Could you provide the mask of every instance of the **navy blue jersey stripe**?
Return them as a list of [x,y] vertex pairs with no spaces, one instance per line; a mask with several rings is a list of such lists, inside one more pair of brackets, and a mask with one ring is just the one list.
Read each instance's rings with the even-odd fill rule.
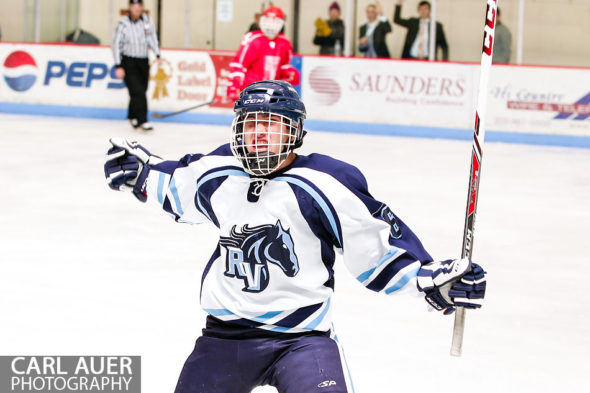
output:
[[176,169],[186,167],[191,163],[197,161],[204,156],[201,154],[188,154],[184,156],[178,161],[164,161],[155,165],[151,165],[150,168],[155,170],[169,174],[173,174]]
[[302,167],[311,169],[328,174],[337,180],[362,200],[361,196],[364,195],[370,196],[367,183],[365,178],[358,168],[352,165],[336,159],[320,154],[312,154],[308,156],[298,156],[291,165],[290,168]]
[[318,310],[324,304],[322,303],[316,304],[300,308],[288,316],[272,324],[274,325],[283,327],[287,327],[291,328],[296,326],[302,322]]
[[180,218],[180,216],[172,210],[170,199],[166,196],[164,200],[164,202],[162,206],[165,211],[173,215],[175,219],[175,221],[178,221]]
[[222,145],[217,148],[211,152],[206,155],[208,156],[232,156],[233,154],[231,150],[230,145],[229,143]]
[[202,296],[202,293],[204,281],[206,277],[209,272],[211,267],[215,261],[219,258],[221,254],[220,251],[220,247],[219,243],[218,243],[216,248],[210,259],[205,267],[202,275],[200,296]]
[[234,324],[250,328],[255,328],[266,325],[264,323],[258,322],[244,318],[239,319],[232,320],[227,322],[233,324]]
[[230,174],[240,176],[249,177],[249,175],[244,171],[242,167],[235,166],[229,165],[224,166],[216,167],[205,172],[198,178],[197,183],[208,180],[214,177],[216,173],[221,172],[227,171],[231,171]]
[[339,248],[343,247],[342,231],[338,216],[333,206],[328,199],[318,187],[308,180],[300,176],[288,174],[284,174],[271,180],[276,181],[286,181],[292,185],[300,188],[310,196],[316,204],[316,209],[320,210],[323,214],[319,215],[325,229],[329,231],[333,239],[332,244]]
[[322,209],[315,203],[313,198],[309,198],[306,191],[294,184],[288,183],[295,195],[301,215],[306,221],[310,229],[320,242],[320,246],[321,258],[328,272],[329,278],[323,285],[333,289],[334,287],[334,273],[333,268],[335,260],[335,256],[334,245],[339,246],[339,243],[332,233],[327,228],[328,223],[324,216]]
[[400,271],[417,260],[405,253],[398,257],[387,266],[378,274],[376,278],[369,283],[366,287],[371,290],[378,292],[384,289],[388,282]]
[[219,227],[219,223],[216,217],[210,201],[212,195],[229,176],[240,176],[249,177],[249,175],[239,168],[234,166],[225,166],[223,167],[218,167],[204,173],[197,181],[197,188],[194,201],[196,208],[218,227]]
[[[154,169],[168,174],[173,174],[174,170],[178,168],[186,167],[190,164],[206,156],[202,154],[187,154],[177,161],[164,161],[150,167]],[[211,152],[206,155],[208,156],[231,156],[232,154],[229,144],[225,144],[217,148]],[[242,170],[240,169],[242,168],[236,167],[234,168]],[[216,168],[212,170],[216,170],[220,168]]]

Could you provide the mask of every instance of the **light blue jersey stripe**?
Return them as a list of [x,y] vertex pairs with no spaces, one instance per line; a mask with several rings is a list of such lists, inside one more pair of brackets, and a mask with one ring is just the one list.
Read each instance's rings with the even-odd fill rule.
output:
[[306,329],[312,330],[317,326],[318,326],[328,312],[330,305],[330,299],[328,299],[327,303],[323,310],[321,314],[317,317],[309,324],[303,329]]
[[383,291],[387,294],[389,294],[398,290],[402,288],[413,278],[417,276],[418,272],[420,269],[420,267],[416,267],[416,268],[412,270],[407,273],[402,277],[393,285]]
[[341,360],[343,371],[345,371],[348,376],[348,385],[349,383],[351,390],[353,391],[349,393],[355,393],[354,387],[351,374],[346,359],[344,352],[343,347],[340,343],[336,334],[335,335],[335,330],[333,324],[332,327],[332,333],[330,334],[334,335],[331,337],[336,343],[339,350],[339,354],[340,354],[342,359]]
[[160,172],[158,180],[158,185],[157,192],[158,200],[160,204],[163,204],[163,189],[165,177],[165,174],[162,172]]
[[336,340],[337,341],[337,345],[340,347],[340,351],[342,355],[343,364],[343,368],[345,368],[348,376],[348,381],[352,390],[352,393],[356,393],[355,391],[353,382],[349,367],[342,347],[338,341]]
[[207,313],[213,316],[219,316],[234,315],[232,312],[226,309],[204,309]]
[[370,269],[364,272],[357,277],[357,280],[361,282],[362,283],[370,277],[376,269],[377,269],[383,264],[387,262],[390,262],[396,254],[400,251],[399,249],[395,247],[391,247],[387,254],[380,260],[376,267]]
[[206,210],[201,203],[199,195],[199,189],[203,184],[212,179],[219,177],[230,175],[240,176],[245,177],[249,177],[249,175],[243,171],[232,169],[228,169],[220,171],[216,172],[213,172],[207,175],[198,181],[196,193],[197,197],[197,202],[201,212],[206,215],[209,220],[213,221]]
[[170,190],[173,196],[179,215],[183,215],[184,213],[181,204],[177,189],[175,183],[174,177],[173,176],[170,182]]
[[276,316],[282,313],[282,311],[275,311],[271,312],[268,312],[262,315],[252,318],[252,320],[259,322],[263,322]]
[[272,327],[271,331],[280,332],[285,332],[291,329],[291,328],[279,326],[277,326],[273,328]]
[[310,195],[314,198],[324,212],[331,226],[332,230],[338,241],[341,246],[342,244],[338,231],[335,219],[327,204],[323,198],[310,186],[304,182],[296,178],[290,177],[278,177],[272,180],[285,181],[296,185],[300,187],[306,191]]

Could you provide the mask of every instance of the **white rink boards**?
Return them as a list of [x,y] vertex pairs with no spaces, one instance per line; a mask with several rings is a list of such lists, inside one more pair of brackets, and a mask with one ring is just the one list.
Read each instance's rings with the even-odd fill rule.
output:
[[[152,206],[140,204],[130,195],[110,191],[105,183],[102,166],[110,135],[138,140],[153,153],[172,159],[189,152],[208,152],[228,139],[229,128],[158,122],[152,135],[135,132],[123,121],[37,117],[0,114],[0,170],[3,187],[0,198],[0,355],[142,355],[142,392],[147,393],[172,392],[182,366],[202,328],[205,316],[198,303],[201,272],[216,244],[216,228],[212,225],[192,226],[176,223]],[[426,303],[419,298],[382,296],[366,290],[338,263],[336,269],[335,326],[346,354],[357,393],[430,391],[443,392],[567,392],[587,386],[590,311],[587,239],[590,225],[590,155],[587,149],[545,147],[488,143],[484,149],[474,257],[489,273],[487,301],[483,310],[467,313],[463,358],[449,356],[453,318],[426,311]],[[454,258],[460,254],[471,142],[322,133],[311,131],[301,153],[320,152],[353,163],[365,173],[372,194],[389,205],[416,233],[435,258]],[[256,393],[276,391],[270,387],[255,389]]]

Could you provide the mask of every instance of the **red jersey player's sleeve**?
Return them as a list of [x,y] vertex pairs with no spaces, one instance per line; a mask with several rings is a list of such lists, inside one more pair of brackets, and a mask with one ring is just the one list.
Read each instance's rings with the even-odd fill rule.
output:
[[249,32],[243,38],[240,47],[230,65],[230,78],[233,87],[241,90],[245,85],[246,74],[249,73],[257,56],[257,40],[262,33],[258,32]]
[[294,85],[300,85],[300,75],[299,71],[290,64],[292,56],[292,47],[290,41],[285,37],[279,37],[277,40],[281,46],[281,61],[277,75],[277,79],[284,80]]

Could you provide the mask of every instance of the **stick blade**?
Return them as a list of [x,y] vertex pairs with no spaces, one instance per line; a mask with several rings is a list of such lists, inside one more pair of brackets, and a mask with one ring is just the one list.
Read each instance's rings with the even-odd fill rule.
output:
[[166,117],[163,114],[159,113],[155,112],[157,113],[151,113],[151,117],[156,118],[158,119]]

